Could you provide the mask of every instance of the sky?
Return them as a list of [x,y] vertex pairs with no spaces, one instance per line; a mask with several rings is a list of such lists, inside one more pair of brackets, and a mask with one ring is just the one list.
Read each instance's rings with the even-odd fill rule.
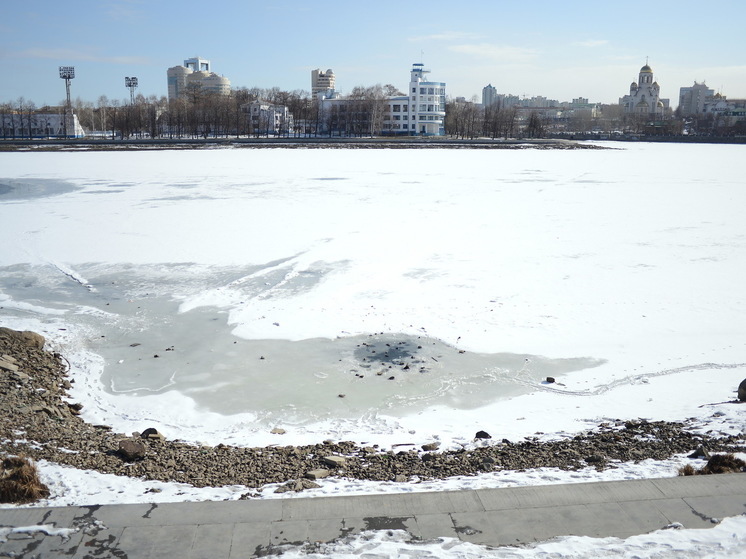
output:
[[360,85],[391,84],[406,89],[412,63],[423,63],[431,71],[430,80],[446,82],[447,95],[481,99],[482,87],[492,83],[500,93],[531,97],[539,95],[565,102],[581,96],[598,103],[617,103],[637,78],[640,68],[648,61],[661,88],[661,95],[677,106],[679,88],[703,81],[729,98],[746,98],[746,35],[743,30],[744,0],[721,0],[712,8],[697,0],[604,2],[540,0],[525,2],[498,0],[405,2],[385,0],[364,3],[347,0],[214,0],[208,3],[191,0],[23,0],[1,0],[3,17],[0,21],[0,58],[6,70],[0,84],[0,102],[16,102],[20,96],[40,106],[58,104],[65,99],[65,86],[58,74],[58,66],[75,66],[76,77],[72,82],[72,97],[95,103],[103,96],[124,102],[130,97],[123,78],[134,76],[139,80],[138,94],[167,96],[166,70],[196,55],[211,61],[213,71],[230,79],[233,87],[278,87],[285,90],[310,90],[310,71],[316,68],[334,70],[338,90],[343,94]]

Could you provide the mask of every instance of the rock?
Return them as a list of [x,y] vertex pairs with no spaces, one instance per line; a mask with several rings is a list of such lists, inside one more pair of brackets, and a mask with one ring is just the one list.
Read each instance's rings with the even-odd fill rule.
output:
[[549,384],[557,382],[555,381],[557,380],[553,377],[549,376],[547,377],[546,378],[546,383],[550,383]]
[[282,493],[290,491],[299,492],[305,490],[305,489],[320,488],[321,486],[308,479],[301,479],[296,480],[292,480],[279,487],[275,491],[275,493]]
[[699,446],[692,454],[688,455],[688,458],[694,459],[703,458],[709,459],[711,455],[710,454],[705,448],[704,446]]
[[42,335],[29,331],[17,331],[4,327],[0,329],[0,335],[5,335],[18,341],[29,347],[39,349],[43,349],[45,343],[45,339]]
[[407,482],[408,481],[408,477],[406,475],[398,474],[394,477],[394,482],[401,483]]
[[596,454],[589,456],[585,458],[585,461],[590,464],[601,464],[605,462],[606,462],[606,458],[603,456]]
[[331,456],[326,456],[321,459],[322,463],[323,463],[327,466],[334,468],[341,468],[346,465],[346,461],[344,457],[339,456],[335,456],[329,455]]
[[421,446],[422,450],[428,452],[434,451],[438,449],[441,443],[439,442],[431,442],[433,443],[428,443]]
[[738,388],[738,400],[741,401],[746,401],[746,379],[744,379],[740,384]]
[[151,440],[156,440],[162,442],[166,440],[165,436],[160,433],[154,428],[146,428],[140,435],[141,438]]
[[141,442],[129,439],[119,441],[118,454],[127,461],[132,461],[144,459],[147,450],[145,445]]
[[67,403],[68,407],[71,412],[75,415],[80,415],[80,413],[83,407],[83,405],[79,403]]
[[281,428],[276,427],[271,430],[271,434],[273,434],[282,435],[286,433],[286,430]]
[[37,333],[29,331],[20,332],[20,336],[27,346],[32,347],[38,349],[43,349],[45,342],[45,338],[41,335]]
[[305,474],[305,477],[311,480],[315,480],[325,478],[329,476],[331,472],[325,469],[316,469],[310,471]]
[[18,371],[18,365],[5,358],[7,356],[3,356],[0,360],[0,369],[2,369],[10,372],[14,372]]
[[26,382],[30,380],[30,377],[26,374],[19,371],[15,371],[12,375],[14,379],[20,382]]
[[480,430],[475,434],[475,438],[478,439],[491,439],[492,437],[487,432]]

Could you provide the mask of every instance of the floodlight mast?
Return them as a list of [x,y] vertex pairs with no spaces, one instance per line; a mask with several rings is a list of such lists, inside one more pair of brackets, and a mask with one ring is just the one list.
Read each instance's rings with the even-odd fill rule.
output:
[[65,137],[69,136],[67,129],[68,118],[72,113],[71,97],[70,92],[70,81],[75,78],[75,70],[73,66],[59,66],[59,77],[65,80],[66,88],[66,108],[63,120]]
[[131,105],[135,106],[134,105],[134,92],[138,85],[138,77],[125,77],[125,85],[130,91],[130,95]]

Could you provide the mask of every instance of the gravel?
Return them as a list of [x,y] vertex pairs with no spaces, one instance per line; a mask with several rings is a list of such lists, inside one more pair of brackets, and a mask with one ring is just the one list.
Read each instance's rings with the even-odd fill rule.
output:
[[[431,441],[421,441],[428,450],[410,446],[405,450],[382,449],[376,446],[364,447],[348,441],[325,441],[315,445],[248,448],[223,445],[201,446],[170,440],[150,430],[143,435],[114,433],[107,427],[88,424],[79,417],[81,405],[70,402],[66,392],[74,381],[68,377],[66,360],[59,354],[46,351],[26,335],[7,329],[0,329],[0,454],[20,455],[90,470],[151,480],[183,482],[197,487],[235,485],[259,488],[267,484],[296,482],[291,486],[302,488],[311,484],[297,482],[315,471],[330,470],[330,475],[365,480],[404,482],[473,475],[488,471],[523,470],[545,467],[574,470],[592,466],[599,470],[615,467],[620,462],[636,462],[647,459],[661,460],[702,447],[711,452],[740,452],[744,446],[743,436],[718,436],[693,432],[683,423],[656,421],[621,421],[601,424],[595,429],[570,438],[550,441],[528,438],[521,441],[493,440],[478,448],[438,451]],[[134,447],[121,441],[136,441],[144,446],[144,452],[134,457],[119,449]],[[344,457],[344,460],[328,460],[330,456]]]

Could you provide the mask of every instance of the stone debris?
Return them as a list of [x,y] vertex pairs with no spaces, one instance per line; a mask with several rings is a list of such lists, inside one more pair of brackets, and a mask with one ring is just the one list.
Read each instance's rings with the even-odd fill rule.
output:
[[319,488],[322,486],[308,479],[301,478],[297,480],[292,480],[284,484],[277,488],[274,492],[277,493],[283,493],[291,491],[295,492],[299,492],[308,489]]
[[695,424],[690,431],[684,423],[640,421],[608,422],[591,431],[560,440],[540,441],[535,438],[514,442],[499,438],[479,441],[479,447],[442,450],[430,437],[409,450],[397,452],[355,442],[327,440],[322,443],[299,446],[271,446],[260,448],[233,447],[228,445],[200,446],[166,438],[153,427],[131,437],[113,432],[109,426],[86,424],[67,400],[67,366],[62,356],[43,350],[35,339],[0,328],[0,355],[5,363],[15,364],[29,379],[19,383],[14,371],[0,367],[0,453],[7,455],[24,455],[34,460],[44,460],[81,469],[151,480],[187,483],[197,487],[235,485],[257,488],[270,484],[285,484],[291,480],[296,488],[298,479],[317,480],[334,474],[353,479],[377,481],[397,481],[438,479],[476,474],[485,471],[516,470],[551,467],[572,471],[588,467],[587,458],[598,456],[604,460],[591,463],[597,469],[613,468],[615,463],[650,459],[663,460],[680,453],[690,453],[702,445],[710,452],[743,452],[745,435],[727,436],[697,432]]
[[321,459],[323,464],[332,468],[344,468],[346,464],[346,458],[339,456],[326,456]]
[[326,469],[316,469],[310,471],[305,474],[305,477],[312,480],[321,479],[328,477],[332,473]]

